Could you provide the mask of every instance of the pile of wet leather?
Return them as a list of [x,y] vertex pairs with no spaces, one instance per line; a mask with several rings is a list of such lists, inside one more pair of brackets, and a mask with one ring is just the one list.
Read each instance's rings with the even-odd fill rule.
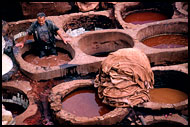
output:
[[96,77],[96,78],[94,82],[94,87],[98,87],[98,95],[101,100],[102,98],[102,102],[111,106],[118,107],[132,107],[138,104],[145,102],[150,101],[149,90],[149,89],[153,88],[154,80],[154,75],[151,69],[150,63],[146,55],[141,51],[137,49],[133,48],[123,48],[125,49],[120,49],[115,52],[110,53],[108,57],[103,61],[102,61],[99,73]]

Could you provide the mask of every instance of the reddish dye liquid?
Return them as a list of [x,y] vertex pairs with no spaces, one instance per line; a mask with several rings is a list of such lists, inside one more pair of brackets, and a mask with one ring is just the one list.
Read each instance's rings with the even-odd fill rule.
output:
[[97,93],[95,93],[95,90],[89,89],[85,89],[81,90],[78,90],[71,93],[69,95],[64,98],[62,105],[63,110],[67,111],[74,114],[78,116],[84,117],[88,117],[101,116],[113,110],[112,108],[102,103],[100,99],[98,97]]
[[152,99],[149,99],[153,102],[163,103],[170,104],[178,103],[187,99],[188,99],[188,95],[185,93],[181,91],[175,89],[167,88],[153,88],[155,89],[151,89],[149,93],[150,93],[150,98]]
[[63,52],[58,52],[58,56],[53,55],[47,56],[40,58],[38,58],[40,57],[33,54],[29,54],[24,57],[24,60],[32,64],[33,64],[45,67],[54,66],[56,66],[68,63],[70,60],[71,62],[71,59],[68,54],[62,53]]
[[148,12],[144,11],[146,12],[137,12],[127,15],[124,19],[125,22],[135,24],[143,24],[152,22],[157,21],[159,21],[164,20],[169,18],[165,15],[157,12]]
[[176,48],[188,46],[188,37],[184,35],[158,35],[160,36],[151,37],[144,40],[141,42],[150,47],[163,49],[164,48]]
[[19,115],[25,111],[25,110],[22,106],[12,103],[3,102],[3,104],[5,107],[5,109],[11,112],[13,116],[13,118]]

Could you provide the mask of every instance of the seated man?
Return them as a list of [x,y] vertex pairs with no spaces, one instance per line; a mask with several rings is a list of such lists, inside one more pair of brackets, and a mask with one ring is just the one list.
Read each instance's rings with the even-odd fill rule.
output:
[[45,20],[45,14],[43,13],[38,13],[37,16],[37,21],[33,22],[27,31],[27,36],[25,36],[22,42],[16,44],[15,46],[23,48],[24,44],[28,38],[28,36],[33,34],[33,35],[35,42],[33,47],[35,48],[35,51],[39,56],[41,58],[45,56],[52,55],[58,55],[57,50],[56,52],[55,41],[55,35],[57,35],[57,33],[66,45],[68,41],[72,41],[71,40],[70,38],[64,38],[61,32],[57,26],[50,20]]

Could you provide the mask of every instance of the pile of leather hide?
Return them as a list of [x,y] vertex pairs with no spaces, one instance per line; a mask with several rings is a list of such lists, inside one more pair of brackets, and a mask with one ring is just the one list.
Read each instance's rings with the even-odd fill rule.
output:
[[148,93],[149,89],[153,88],[154,80],[154,75],[151,69],[150,63],[146,55],[141,51],[137,49],[133,48],[124,48],[110,54],[101,64],[101,69],[100,67],[99,73],[96,77],[94,84],[95,85],[93,86],[98,88],[98,95],[101,100],[102,98],[102,102],[111,106],[118,107],[132,107],[140,103],[146,102],[150,100],[150,97]]

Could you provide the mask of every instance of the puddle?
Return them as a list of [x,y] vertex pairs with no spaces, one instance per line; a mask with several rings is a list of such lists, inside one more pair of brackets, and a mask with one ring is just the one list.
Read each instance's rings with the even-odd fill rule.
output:
[[124,19],[125,22],[135,24],[143,24],[152,22],[164,20],[168,19],[169,18],[165,15],[161,13],[155,12],[150,12],[146,11],[148,12],[144,11],[146,12],[135,12],[126,16]]
[[184,35],[179,35],[175,34],[177,35],[173,34],[171,35],[167,34],[169,35],[161,35],[150,37],[142,41],[142,43],[143,43],[148,46],[150,47],[163,49],[164,48],[176,48],[188,46],[188,36]]
[[112,110],[114,110],[110,107],[102,103],[100,99],[98,98],[98,94],[92,89],[79,89],[81,90],[77,90],[71,93],[65,97],[62,104],[62,108],[67,111],[76,115],[79,116],[84,117],[82,116],[88,117],[101,116],[111,111]]

